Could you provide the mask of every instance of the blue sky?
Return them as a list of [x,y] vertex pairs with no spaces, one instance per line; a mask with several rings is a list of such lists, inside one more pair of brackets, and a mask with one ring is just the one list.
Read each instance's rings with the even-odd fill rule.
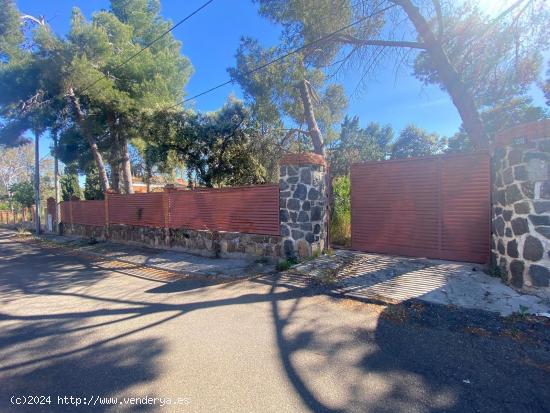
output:
[[[226,68],[234,64],[234,54],[238,46],[241,36],[250,36],[259,39],[264,46],[275,45],[279,38],[280,28],[258,16],[255,4],[250,0],[217,0],[174,31],[175,37],[183,42],[182,53],[190,58],[195,70],[186,90],[188,96],[192,96],[228,79]],[[460,124],[460,119],[447,94],[432,86],[424,86],[412,76],[410,68],[404,68],[396,75],[392,66],[380,69],[376,75],[360,93],[352,94],[359,79],[359,74],[345,71],[338,79],[344,86],[350,98],[347,114],[359,116],[362,126],[372,121],[391,125],[397,132],[411,122],[429,131],[449,136],[456,132]],[[15,0],[21,12],[37,16],[43,15],[56,33],[63,35],[68,31],[72,7],[79,7],[89,19],[94,11],[109,8],[109,0],[59,0],[53,1]],[[176,22],[201,5],[205,0],[162,0],[162,15]],[[212,93],[199,98],[194,104],[195,108],[206,111],[218,109],[230,94],[242,97],[238,86],[229,85]],[[481,0],[488,11],[497,12],[507,0]],[[544,101],[541,92],[533,87],[533,94],[536,103],[542,105]],[[42,156],[48,153],[49,140],[45,138],[40,151]]]

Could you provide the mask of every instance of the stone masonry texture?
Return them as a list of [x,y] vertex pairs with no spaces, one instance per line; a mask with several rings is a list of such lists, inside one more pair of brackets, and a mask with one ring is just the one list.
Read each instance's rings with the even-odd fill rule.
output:
[[492,157],[493,205],[492,216],[492,263],[507,283],[519,289],[540,289],[550,292],[550,134],[550,122],[536,122],[511,129],[503,132],[496,139],[497,144]]
[[322,252],[325,247],[327,225],[326,180],[326,166],[323,158],[318,155],[308,153],[304,154],[293,154],[285,156],[281,161],[279,186],[280,190],[280,224],[283,256],[290,258],[296,258],[303,259]]
[[180,228],[174,229],[125,225],[110,225],[108,229],[104,227],[76,224],[64,226],[64,234],[72,235],[124,243],[144,245],[151,247],[183,251],[210,257],[234,258],[253,257],[272,259],[278,259],[281,255],[280,237],[276,236],[260,235],[231,232],[216,232],[201,230],[202,231]]

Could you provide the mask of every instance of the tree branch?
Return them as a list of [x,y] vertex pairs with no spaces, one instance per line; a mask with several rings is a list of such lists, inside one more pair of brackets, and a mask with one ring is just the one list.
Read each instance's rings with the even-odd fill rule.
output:
[[443,32],[443,19],[441,5],[439,0],[432,0],[432,2],[434,6],[437,20],[438,24],[438,38],[441,40]]
[[361,39],[353,36],[344,34],[333,37],[338,41],[344,43],[352,44],[360,46],[376,46],[389,47],[410,48],[426,50],[426,46],[422,43],[413,41],[400,41],[378,40]]
[[294,128],[290,128],[292,129],[289,129],[283,138],[280,143],[280,145],[284,145],[287,140],[296,133],[305,135],[310,136],[310,133],[307,131],[300,129]]

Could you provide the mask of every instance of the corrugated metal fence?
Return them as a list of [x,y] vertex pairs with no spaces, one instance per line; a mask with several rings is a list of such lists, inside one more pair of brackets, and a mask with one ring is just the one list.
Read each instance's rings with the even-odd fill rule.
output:
[[12,224],[29,222],[33,221],[34,213],[34,206],[31,208],[24,208],[20,211],[16,211],[12,212],[7,210],[0,211],[0,224]]
[[365,163],[352,165],[351,176],[352,245],[354,249],[373,252],[486,263],[490,249],[490,158],[487,152],[474,153]]
[[163,206],[163,192],[154,192],[156,193],[130,194],[132,195],[108,194],[108,212],[110,224],[120,224],[140,226],[164,227]]
[[169,197],[169,226],[173,228],[182,227],[197,229],[203,229],[272,235],[279,235],[279,190],[277,185],[267,185],[265,186],[231,188],[215,190],[203,190],[172,192]]
[[67,201],[61,203],[61,217],[63,222],[87,225],[100,226],[111,224],[192,229],[197,230],[224,231],[266,235],[279,235],[279,192],[278,185],[260,185],[244,187],[215,189],[202,189],[190,191],[173,191],[128,195],[108,194],[105,201]]
[[[80,223],[89,225],[100,226],[105,225],[105,213],[104,200],[77,201],[70,201],[70,205],[69,208],[73,210],[69,212],[69,218],[75,223]],[[63,207],[62,209],[62,218],[63,216]]]

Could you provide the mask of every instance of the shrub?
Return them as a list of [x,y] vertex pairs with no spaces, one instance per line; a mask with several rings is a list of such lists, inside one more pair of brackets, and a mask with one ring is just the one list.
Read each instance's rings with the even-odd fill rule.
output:
[[286,259],[282,259],[278,261],[277,266],[277,270],[280,271],[285,271],[289,269],[294,265],[298,263],[297,259],[295,258],[290,258]]
[[289,269],[291,265],[290,264],[287,260],[280,260],[277,264],[277,270],[280,271],[285,271]]
[[350,192],[351,188],[349,175],[334,178],[332,183],[333,195],[333,205],[331,221],[331,243],[347,246],[351,246],[351,205]]
[[34,203],[34,188],[33,183],[29,181],[30,182],[20,182],[12,185],[10,189],[13,194],[12,198],[14,202],[22,206],[27,208],[31,207]]

